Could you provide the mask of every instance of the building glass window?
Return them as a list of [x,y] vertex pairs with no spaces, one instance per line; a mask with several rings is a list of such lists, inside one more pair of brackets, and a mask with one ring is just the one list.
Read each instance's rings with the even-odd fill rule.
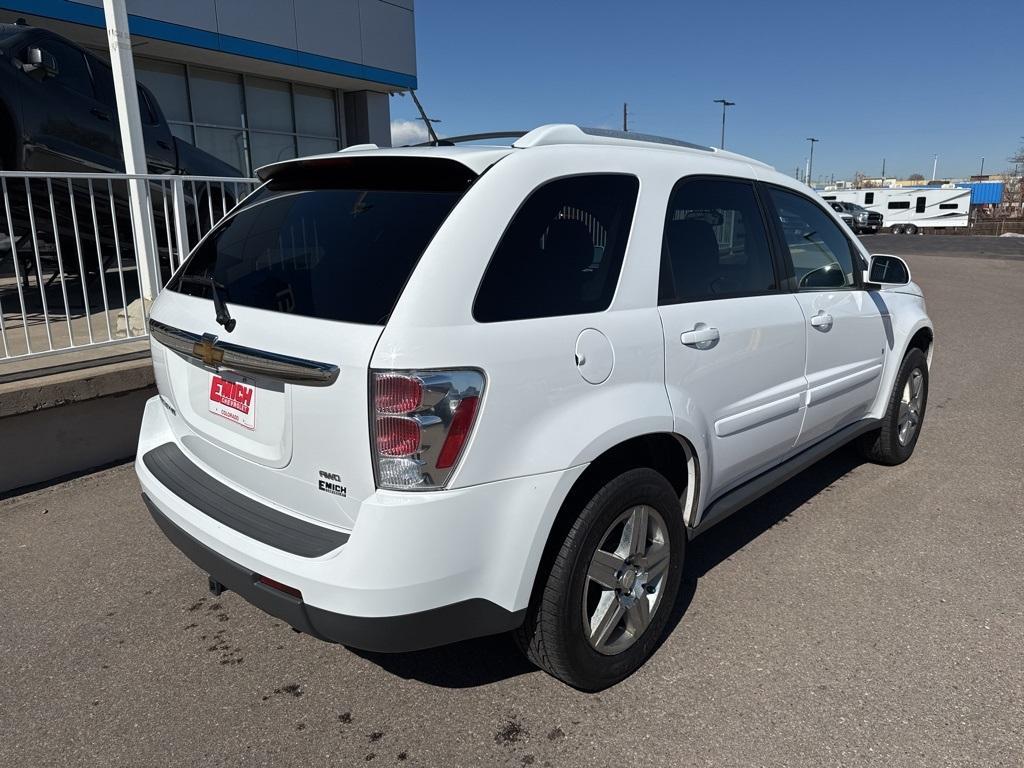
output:
[[298,156],[302,157],[311,155],[336,152],[339,148],[337,139],[329,139],[299,136],[298,141]]
[[269,133],[255,131],[251,133],[251,151],[253,168],[296,157],[295,137],[290,134]]
[[245,81],[246,106],[250,115],[249,128],[291,133],[294,131],[294,123],[291,100],[290,85],[286,82],[248,76]]
[[298,85],[294,85],[295,109],[299,134],[323,136],[337,136],[336,111],[333,93],[327,89]]
[[337,151],[341,146],[337,107],[340,94],[330,89],[290,83],[282,80],[246,75],[152,59],[138,58],[135,63],[139,81],[149,87],[169,123],[173,135],[202,149],[237,168],[241,175],[250,175],[260,166],[296,157]]
[[240,76],[233,73],[198,68],[192,68],[190,79],[192,102],[196,123],[224,126],[242,126],[244,109]]
[[167,62],[139,58],[136,62],[137,79],[153,93],[168,122],[191,122],[191,114],[184,65]]

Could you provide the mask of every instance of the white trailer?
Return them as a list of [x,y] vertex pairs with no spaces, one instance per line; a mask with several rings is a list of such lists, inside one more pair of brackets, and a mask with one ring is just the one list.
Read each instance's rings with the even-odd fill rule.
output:
[[922,228],[959,227],[968,227],[972,190],[958,187],[919,187],[915,188],[887,188],[835,190],[821,193],[824,200],[855,203],[871,211],[875,211],[883,215],[883,226],[895,233],[915,233]]

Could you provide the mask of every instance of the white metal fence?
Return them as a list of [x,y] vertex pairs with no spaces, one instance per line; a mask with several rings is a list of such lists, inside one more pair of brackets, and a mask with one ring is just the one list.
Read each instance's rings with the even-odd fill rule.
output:
[[[0,360],[46,355],[69,349],[133,341],[147,335],[148,299],[163,286],[197,241],[258,184],[257,179],[186,176],[106,174],[0,172],[0,318]],[[148,190],[148,220],[139,228],[129,205],[129,185],[138,184]],[[140,247],[140,237],[150,241],[149,247]]]

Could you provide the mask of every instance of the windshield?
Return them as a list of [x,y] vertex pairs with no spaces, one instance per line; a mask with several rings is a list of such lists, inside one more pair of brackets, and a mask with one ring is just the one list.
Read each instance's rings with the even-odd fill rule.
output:
[[416,189],[405,183],[396,188],[324,188],[323,179],[313,185],[308,174],[302,189],[271,181],[200,244],[180,273],[167,286],[174,291],[212,300],[211,276],[224,303],[329,320],[366,324],[384,324],[419,258],[466,188]]

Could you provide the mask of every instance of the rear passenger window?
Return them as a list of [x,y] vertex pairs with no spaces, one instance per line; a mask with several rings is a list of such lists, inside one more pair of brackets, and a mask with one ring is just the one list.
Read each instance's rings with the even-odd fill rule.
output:
[[659,304],[668,304],[765,293],[776,288],[770,247],[759,205],[752,185],[746,182],[722,179],[695,179],[678,182],[670,198],[663,241],[661,274],[659,284]]
[[874,203],[874,193],[870,192],[865,193],[865,199],[864,201],[865,205],[870,205]]
[[568,177],[550,182],[533,192],[515,215],[501,239],[484,274],[473,308],[474,318],[479,322],[492,322],[599,312],[608,309],[617,284],[637,198],[639,182],[635,176],[610,174]]
[[834,220],[818,205],[805,197],[774,187],[770,187],[770,194],[778,214],[780,226],[783,233],[799,290],[816,290],[854,286],[856,282],[854,274],[852,246]]

